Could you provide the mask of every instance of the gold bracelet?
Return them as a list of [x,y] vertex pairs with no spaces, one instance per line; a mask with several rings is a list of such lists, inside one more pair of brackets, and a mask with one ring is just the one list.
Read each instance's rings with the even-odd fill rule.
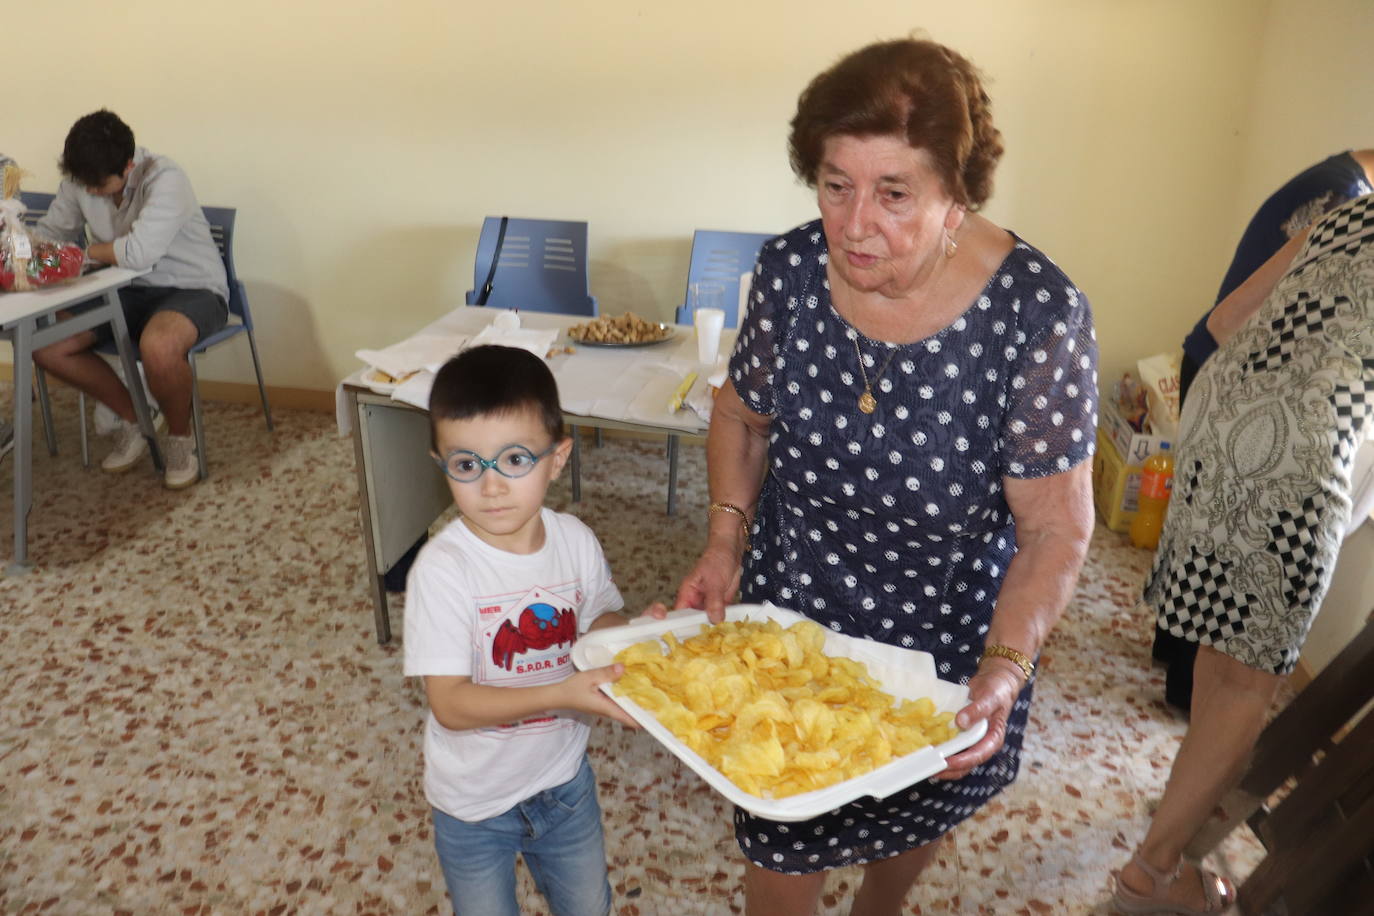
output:
[[711,514],[720,511],[730,513],[739,517],[743,535],[744,549],[746,553],[750,551],[750,532],[748,515],[740,508],[732,504],[723,502],[717,502],[710,505],[708,511],[708,519]]
[[1030,680],[1036,668],[1032,659],[1018,650],[1004,645],[996,644],[986,646],[979,660],[979,665],[984,660],[990,657],[1000,657],[1010,660],[1020,668],[1026,681]]

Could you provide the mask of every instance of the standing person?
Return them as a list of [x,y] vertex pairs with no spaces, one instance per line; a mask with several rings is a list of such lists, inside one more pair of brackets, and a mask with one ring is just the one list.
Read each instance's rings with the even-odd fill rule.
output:
[[[1180,406],[1186,397],[1196,373],[1218,347],[1218,341],[1234,329],[1218,326],[1225,316],[1215,316],[1220,303],[1286,245],[1295,254],[1311,224],[1323,214],[1352,199],[1374,191],[1374,149],[1360,149],[1332,155],[1297,174],[1268,197],[1255,213],[1243,234],[1221,284],[1214,305],[1201,318],[1183,342],[1183,355],[1180,368]],[[1156,629],[1153,657],[1167,663],[1166,701],[1186,712],[1191,704],[1196,644],[1170,636],[1164,629]],[[1230,316],[1232,324],[1249,319],[1249,313]],[[1250,300],[1256,308],[1260,301]]]
[[1374,421],[1374,214],[1374,194],[1343,204],[1317,222],[1295,256],[1283,248],[1218,306],[1217,314],[1254,314],[1243,324],[1217,322],[1219,348],[1202,367],[1181,415],[1174,490],[1144,599],[1170,634],[1198,645],[1190,722],[1159,806],[1138,852],[1117,878],[1115,903],[1123,913],[1212,913],[1234,901],[1234,887],[1217,876],[1181,862],[1182,852],[1238,778],[1264,724],[1282,678],[1291,672],[1333,574],[1340,542],[1351,511],[1351,474],[1356,448]]
[[746,857],[747,913],[796,916],[813,912],[828,869],[857,864],[865,866],[853,913],[895,914],[941,837],[1014,779],[1030,703],[1035,660],[1071,594],[1094,525],[1089,476],[1096,418],[1096,347],[1088,301],[1045,254],[974,212],[987,200],[1002,147],[978,73],[966,58],[932,41],[896,40],[857,50],[815,78],[800,97],[789,140],[793,170],[816,190],[821,217],[764,244],[754,274],[751,305],[713,410],[707,449],[711,502],[707,546],[677,592],[676,606],[702,608],[715,620],[740,586],[744,602],[772,601],[846,634],[933,653],[940,677],[968,685],[971,703],[957,716],[959,728],[987,718],[987,737],[956,757],[939,777],[878,800],[865,798],[805,823],[779,824],[736,810],[737,839]]
[[[68,132],[59,166],[64,176],[49,211],[37,224],[36,233],[61,240],[89,241],[87,257],[101,263],[148,271],[119,293],[130,336],[137,344],[148,385],[161,410],[158,424],[168,428],[164,484],[175,490],[198,482],[199,469],[191,427],[192,376],[187,354],[197,342],[226,325],[228,290],[224,266],[188,177],[174,161],[135,144],[133,131],[111,111],[101,110],[80,118]],[[138,427],[129,393],[115,372],[92,348],[113,338],[108,324],[67,338],[33,353],[37,365],[106,405],[121,419],[112,449],[101,465],[109,473],[131,469],[147,450],[147,442]]]
[[565,436],[555,380],[543,361],[523,350],[485,345],[465,351],[440,368],[429,400],[434,452],[461,515],[424,546],[409,574],[405,615],[405,675],[423,677],[429,706],[424,741],[426,798],[432,804],[436,849],[455,912],[461,916],[516,916],[515,857],[521,854],[555,915],[605,916],[612,905],[595,779],[586,756],[589,715],[600,715],[634,726],[633,720],[597,688],[622,673],[620,664],[575,674],[569,652],[579,633],[625,623],[622,600],[595,535],[578,519],[542,507],[546,492],[569,458],[573,442]]

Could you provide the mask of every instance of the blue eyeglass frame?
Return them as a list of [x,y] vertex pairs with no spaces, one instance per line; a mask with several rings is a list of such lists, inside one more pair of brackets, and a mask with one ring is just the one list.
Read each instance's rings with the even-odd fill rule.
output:
[[[472,483],[479,481],[488,468],[508,479],[518,479],[531,473],[538,462],[552,453],[559,444],[556,440],[540,453],[535,453],[524,445],[513,443],[502,448],[493,459],[487,459],[470,449],[457,449],[442,457],[435,455],[433,459],[447,477],[459,483]],[[505,472],[497,465],[501,457],[513,449],[518,450],[529,456],[531,460],[527,470],[520,474],[513,475]],[[475,476],[469,479],[458,478],[449,471],[449,464],[455,455],[469,455],[479,463],[479,469]]]

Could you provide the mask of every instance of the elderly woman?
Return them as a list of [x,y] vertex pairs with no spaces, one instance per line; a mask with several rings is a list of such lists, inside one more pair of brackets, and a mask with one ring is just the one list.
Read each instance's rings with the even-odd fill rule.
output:
[[737,838],[747,858],[748,913],[812,913],[828,868],[865,865],[854,913],[895,913],[941,837],[1014,779],[1030,701],[1035,659],[1072,592],[1091,532],[1090,469],[1095,420],[1096,350],[1088,301],[1047,256],[974,212],[987,200],[1002,147],[978,73],[964,57],[930,41],[901,40],[865,47],[816,77],[801,96],[789,140],[793,168],[817,193],[821,217],[764,244],[756,267],[751,304],[715,406],[707,445],[712,504],[707,545],[677,594],[677,606],[703,608],[715,620],[740,585],[745,602],[773,601],[843,633],[933,653],[940,677],[969,685],[970,702],[957,719],[962,728],[987,718],[989,732],[937,778],[879,800],[864,799],[808,822],[780,825],[737,811]]
[[1238,777],[1263,727],[1283,676],[1291,672],[1333,573],[1340,542],[1351,513],[1351,472],[1356,451],[1374,418],[1374,194],[1343,203],[1285,246],[1221,302],[1207,323],[1220,348],[1203,364],[1182,411],[1173,496],[1144,600],[1158,613],[1158,626],[1201,647],[1196,656],[1190,723],[1149,830],[1137,853],[1117,878],[1115,904],[1122,913],[1219,913],[1235,899],[1235,888],[1215,874],[1181,862],[1182,852]]

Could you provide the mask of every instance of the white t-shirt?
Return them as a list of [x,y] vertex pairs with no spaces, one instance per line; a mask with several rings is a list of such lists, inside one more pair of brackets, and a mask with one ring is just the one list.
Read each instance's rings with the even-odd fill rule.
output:
[[[542,549],[530,555],[513,554],[484,543],[457,519],[423,547],[409,573],[404,614],[405,676],[467,676],[480,685],[520,687],[558,682],[572,674],[571,645],[601,614],[621,609],[624,604],[595,535],[580,519],[544,508],[541,513],[546,535]],[[535,716],[516,723],[457,731],[444,728],[430,711],[427,717],[424,744],[426,797],[431,805],[460,820],[479,821],[501,814],[522,800],[573,779],[583,757],[589,732],[585,716],[569,713]]]

